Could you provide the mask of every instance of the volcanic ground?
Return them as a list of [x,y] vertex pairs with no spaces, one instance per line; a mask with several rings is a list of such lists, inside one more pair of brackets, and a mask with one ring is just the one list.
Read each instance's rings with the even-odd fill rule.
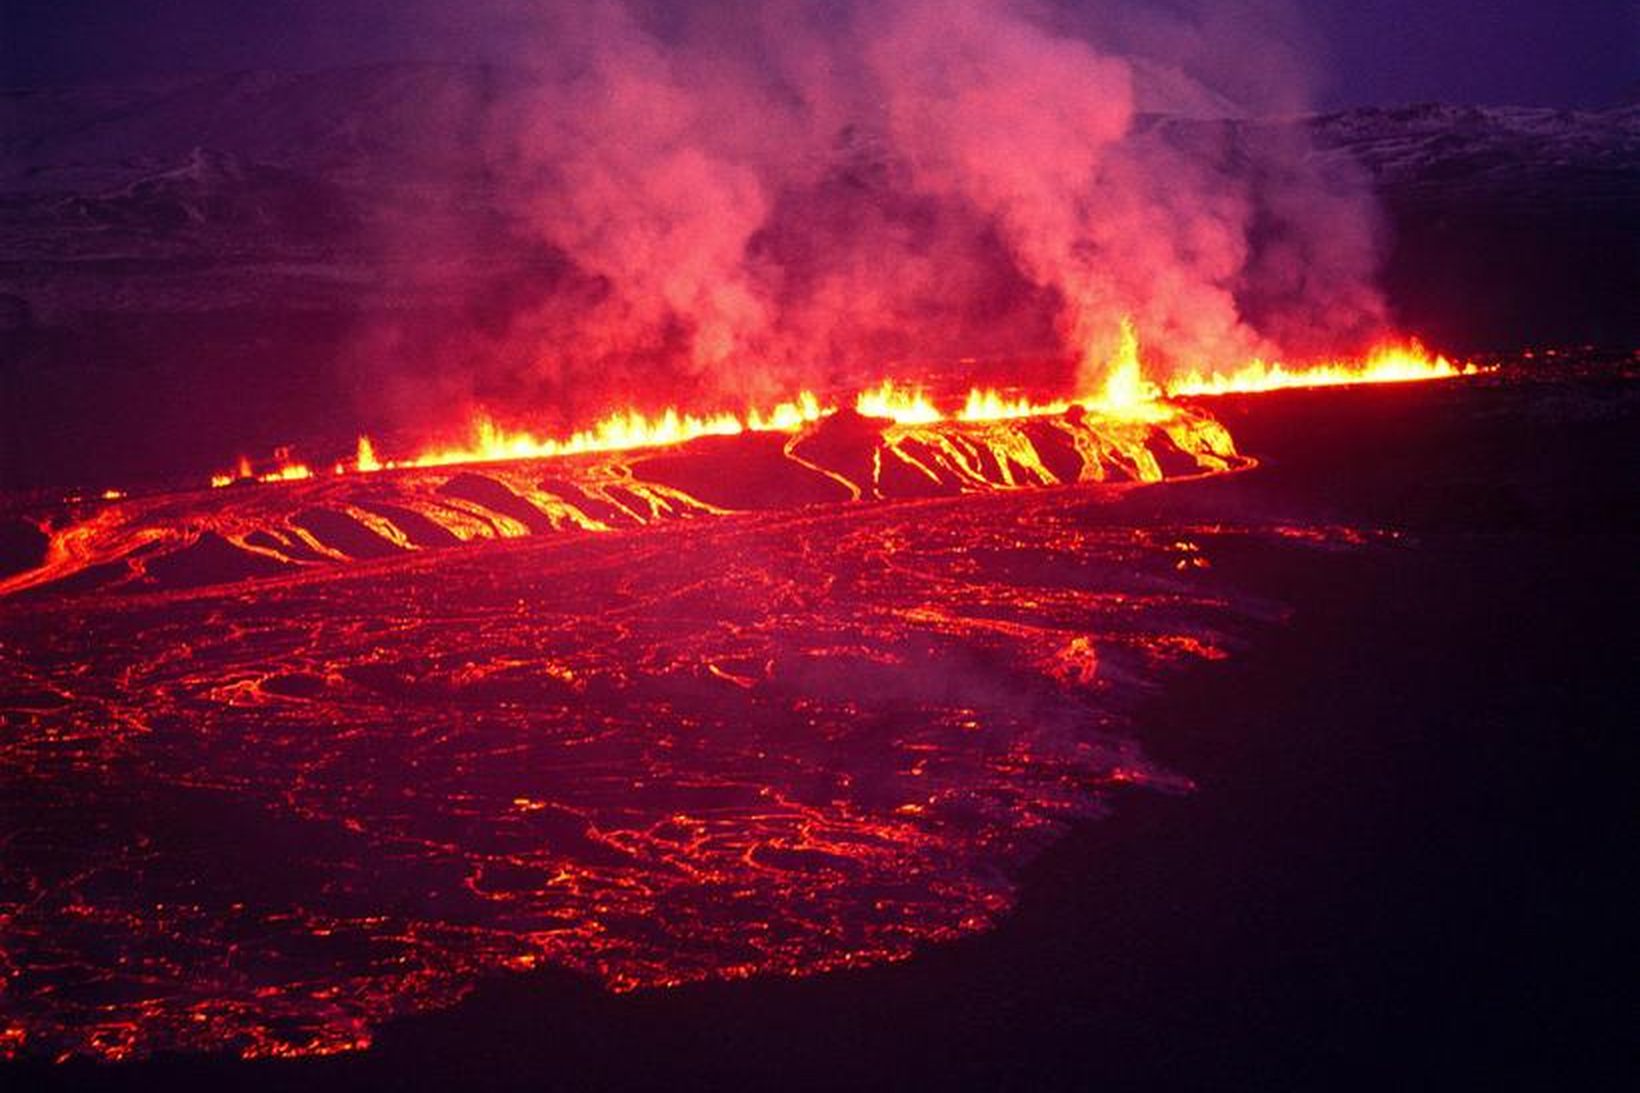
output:
[[[56,506],[40,518],[66,537],[20,548],[0,615],[4,859],[0,895],[5,1050],[14,1056],[123,1059],[164,1050],[307,1056],[364,1047],[391,1017],[451,1006],[484,980],[555,964],[618,990],[895,962],[1007,916],[1025,864],[1071,827],[1159,789],[1190,810],[1194,771],[1150,759],[1142,710],[1193,664],[1232,657],[1286,618],[1282,599],[1219,559],[1420,551],[1416,528],[1577,521],[1582,488],[1508,437],[1587,427],[1607,437],[1633,419],[1633,384],[1608,362],[1547,381],[1519,372],[1442,383],[1215,400],[1243,454],[1205,411],[1180,411],[1189,428],[1065,419],[915,430],[841,417],[799,435],[723,437],[672,450],[473,468],[442,468]],[[1420,462],[1442,472],[1407,481]]]

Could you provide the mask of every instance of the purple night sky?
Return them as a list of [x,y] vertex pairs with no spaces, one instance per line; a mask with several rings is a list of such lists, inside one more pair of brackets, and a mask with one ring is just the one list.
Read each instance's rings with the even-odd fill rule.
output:
[[[0,42],[0,66],[9,85],[74,82],[194,69],[307,68],[393,60],[519,60],[506,55],[505,13],[516,1],[464,6],[460,16],[431,14],[440,6],[377,0],[274,0],[256,5],[223,4],[215,0],[175,0],[161,5],[125,0],[8,0]],[[1640,29],[1634,5],[1626,0],[1586,0],[1570,6],[1523,0],[1386,0],[1368,5],[1352,0],[1321,0],[1300,5],[1315,46],[1301,51],[1315,59],[1316,102],[1326,107],[1433,100],[1480,103],[1599,107],[1629,95],[1640,75]],[[1266,13],[1281,4],[1228,0],[1210,7],[1222,15],[1240,6]],[[1097,7],[1097,0],[1059,0],[1058,6],[1071,9]],[[419,7],[431,17],[406,16]],[[1124,14],[1145,5],[1123,4]],[[1168,12],[1182,5],[1155,4]]]

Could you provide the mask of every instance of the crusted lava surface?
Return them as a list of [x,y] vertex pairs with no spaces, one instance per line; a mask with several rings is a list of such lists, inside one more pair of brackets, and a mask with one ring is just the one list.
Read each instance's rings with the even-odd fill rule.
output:
[[1222,473],[1244,463],[1211,417],[1181,410],[1159,425],[1104,421],[1079,413],[1042,420],[906,428],[842,413],[798,434],[753,434],[608,456],[405,471],[144,497],[47,513],[45,561],[12,577],[1,617],[3,745],[5,1049],[117,1059],[161,1049],[228,1050],[255,1057],[360,1048],[381,1019],[457,1000],[486,972],[552,962],[621,989],[763,973],[796,973],[904,958],[918,944],[982,929],[1012,901],[1012,869],[1071,818],[1098,814],[1115,786],[1188,784],[1146,761],[1123,720],[1136,695],[1172,665],[1222,652],[1245,610],[1210,583],[1191,528],[1126,526],[1101,515],[1115,497],[1142,482]]
[[[170,1049],[306,1056],[363,1047],[383,1020],[452,1004],[487,977],[544,965],[568,968],[616,990],[894,962],[928,943],[984,930],[1014,903],[1022,865],[1076,820],[1098,816],[1129,791],[1188,791],[1193,770],[1167,770],[1146,755],[1134,712],[1182,666],[1228,655],[1284,612],[1215,561],[1264,551],[1406,550],[1396,526],[1584,525],[1578,484],[1532,444],[1502,444],[1496,421],[1608,420],[1614,403],[1598,391],[1521,388],[1485,379],[1401,390],[1294,393],[1223,400],[1214,409],[1267,462],[1252,470],[1203,414],[1147,426],[1082,418],[902,428],[843,416],[798,435],[751,435],[599,457],[392,472],[72,505],[38,515],[50,535],[18,535],[0,617],[2,1037],[6,1055],[122,1059]],[[1381,464],[1345,505],[1328,491]]]

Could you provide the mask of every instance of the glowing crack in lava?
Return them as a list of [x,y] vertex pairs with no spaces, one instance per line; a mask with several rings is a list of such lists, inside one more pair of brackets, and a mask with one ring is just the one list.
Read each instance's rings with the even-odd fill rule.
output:
[[763,973],[799,974],[904,958],[921,944],[982,929],[1010,905],[1017,866],[1071,819],[1099,814],[1120,786],[1188,786],[1143,757],[1128,722],[1135,700],[1176,665],[1225,654],[1243,618],[1263,610],[1215,581],[1212,543],[1237,529],[1112,520],[1110,500],[1136,485],[1225,473],[1247,464],[1205,412],[1146,400],[1128,413],[975,394],[958,414],[919,409],[920,395],[888,385],[875,392],[891,417],[814,410],[777,429],[725,430],[668,447],[613,447],[460,467],[435,462],[393,469],[361,449],[356,474],[288,476],[276,486],[128,497],[51,512],[45,563],[0,584],[0,818],[7,841],[0,871],[0,1052],[121,1059],[160,1049],[226,1050],[250,1057],[356,1050],[383,1019],[456,1001],[485,973],[553,962],[621,989]]

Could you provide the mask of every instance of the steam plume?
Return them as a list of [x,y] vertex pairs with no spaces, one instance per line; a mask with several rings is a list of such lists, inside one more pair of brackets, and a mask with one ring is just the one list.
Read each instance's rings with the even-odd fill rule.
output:
[[523,77],[484,105],[477,148],[509,246],[545,255],[548,274],[506,292],[498,314],[399,347],[417,374],[458,372],[475,397],[522,399],[522,413],[589,402],[762,398],[874,374],[891,358],[1007,357],[1083,362],[1078,371],[1012,377],[1055,388],[1094,384],[1127,316],[1163,368],[1352,350],[1381,329],[1373,204],[1346,165],[1315,160],[1299,127],[1228,120],[1249,113],[1291,113],[1302,106],[1301,33],[1279,4],[1263,3],[1128,4],[973,0],[728,0],[680,7],[642,0],[496,5]]

